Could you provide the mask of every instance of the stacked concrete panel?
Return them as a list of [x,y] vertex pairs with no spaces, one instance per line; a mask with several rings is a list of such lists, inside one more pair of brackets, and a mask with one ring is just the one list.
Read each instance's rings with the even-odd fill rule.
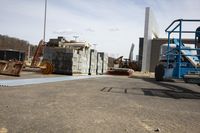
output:
[[102,74],[103,64],[103,60],[102,56],[98,53],[97,54],[97,64],[96,73],[98,74]]
[[106,53],[102,52],[98,52],[97,57],[98,55],[98,60],[97,64],[98,64],[97,70],[97,74],[105,74],[107,72],[108,68],[108,55]]
[[89,68],[89,73],[87,74],[91,75],[95,75],[97,73],[96,69],[97,71],[97,51],[93,49],[90,50],[90,55]]
[[102,52],[101,54],[103,59],[103,66],[102,73],[105,74],[107,72],[108,68],[108,55],[107,54]]
[[108,67],[108,54],[105,54],[104,57],[104,66],[103,73],[107,73]]
[[57,39],[50,39],[48,43],[47,44],[48,47],[62,47],[62,45],[65,44],[63,43],[67,41],[62,37],[58,37]]
[[44,54],[43,56],[44,60],[48,60],[52,64],[54,69],[53,71],[54,73],[65,74],[71,74],[69,75],[78,74],[90,74],[88,75],[102,74],[106,73],[108,68],[108,55],[102,52],[97,53],[97,51],[93,49],[90,49],[90,44],[86,42],[77,42],[73,40],[68,42],[65,38],[61,37],[56,38],[58,39],[50,39],[50,40],[47,44],[47,45],[44,49]]
[[43,56],[44,60],[47,60],[52,63],[52,64],[54,68],[54,73],[63,74],[67,74],[71,75],[76,74],[88,74],[89,66],[89,54],[90,48],[86,46],[84,42],[74,43],[62,43],[62,46],[63,47],[59,46],[61,43],[61,42],[58,41],[59,45],[55,44],[57,43],[51,44],[50,41],[48,46],[44,48],[44,54]]
[[83,74],[88,74],[89,68],[89,53],[90,49],[86,49],[84,48],[83,50],[79,50],[77,51],[78,53],[77,52],[78,56],[78,60],[77,65],[78,63],[77,67],[78,65],[78,73]]
[[54,70],[53,71],[54,73],[63,74],[72,74],[73,57],[73,50],[71,49],[67,49],[56,47],[45,47],[44,52],[43,58],[44,60],[48,60],[53,66]]
[[114,67],[114,62],[115,58],[111,57],[108,57],[108,66],[109,68]]

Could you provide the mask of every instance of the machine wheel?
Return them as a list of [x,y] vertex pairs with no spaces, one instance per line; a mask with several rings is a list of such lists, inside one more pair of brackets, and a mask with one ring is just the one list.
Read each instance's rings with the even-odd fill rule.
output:
[[53,65],[49,62],[45,60],[44,59],[40,65],[41,71],[43,74],[52,74],[53,72]]
[[155,77],[156,81],[163,81],[164,80],[163,76],[164,78],[164,66],[162,64],[158,64],[157,66],[156,64],[155,71]]

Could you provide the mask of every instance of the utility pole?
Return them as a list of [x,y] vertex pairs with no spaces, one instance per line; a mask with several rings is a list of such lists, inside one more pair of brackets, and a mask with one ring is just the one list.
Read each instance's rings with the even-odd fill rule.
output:
[[30,60],[30,43],[28,46],[28,53],[27,58],[29,62]]
[[45,43],[46,31],[46,21],[47,7],[47,0],[45,0],[45,5],[44,18],[44,25],[43,38],[44,43]]

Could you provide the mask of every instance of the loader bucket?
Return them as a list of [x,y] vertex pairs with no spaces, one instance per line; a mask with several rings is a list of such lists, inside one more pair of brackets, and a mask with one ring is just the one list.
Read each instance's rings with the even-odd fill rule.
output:
[[3,75],[18,76],[20,76],[20,72],[21,72],[23,66],[23,62],[19,61],[11,60],[8,61],[4,60],[0,60],[0,74]]

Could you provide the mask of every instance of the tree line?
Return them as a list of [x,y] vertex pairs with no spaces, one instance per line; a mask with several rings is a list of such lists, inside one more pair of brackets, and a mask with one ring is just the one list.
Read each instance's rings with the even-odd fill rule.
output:
[[22,40],[18,38],[12,37],[10,37],[6,35],[1,35],[0,33],[0,49],[2,50],[6,50],[10,49],[19,51],[24,52],[25,52],[26,58],[28,54],[29,45],[30,47],[30,56],[33,56],[35,51],[37,47],[36,45],[33,45],[28,42],[29,41]]

